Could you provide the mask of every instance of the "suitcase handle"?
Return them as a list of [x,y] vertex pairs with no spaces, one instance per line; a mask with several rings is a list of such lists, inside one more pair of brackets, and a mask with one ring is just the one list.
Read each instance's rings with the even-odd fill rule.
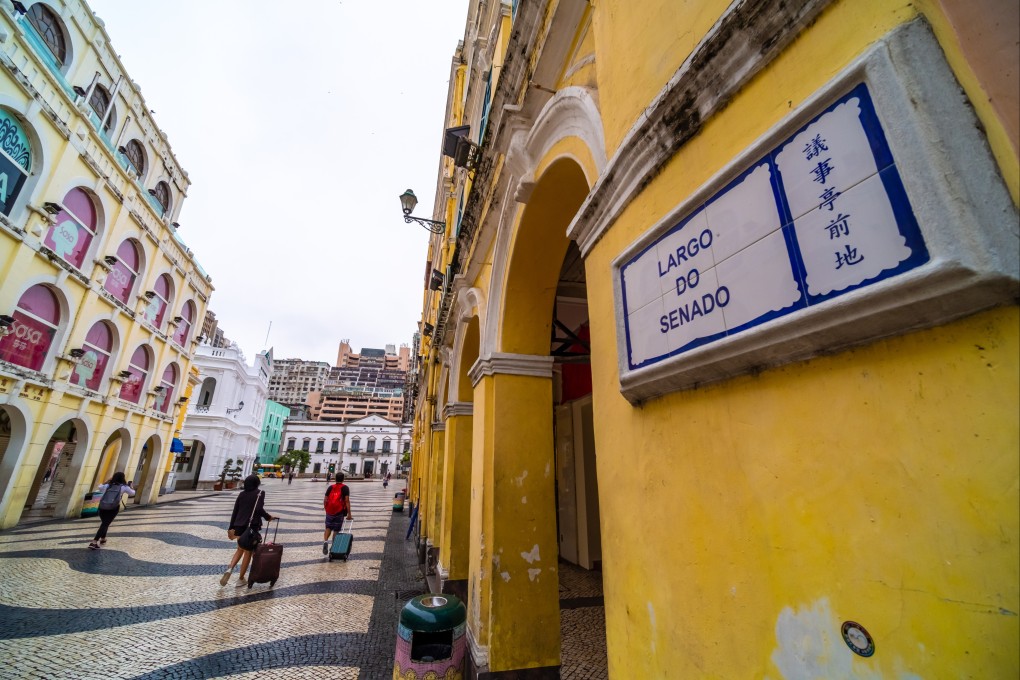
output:
[[[273,517],[273,519],[268,521],[268,524],[272,524],[272,522],[277,522],[276,527],[274,531],[274,537],[272,542],[276,544],[276,539],[278,534],[280,517],[276,516],[278,517]],[[268,532],[268,525],[267,527],[267,534]]]
[[352,527],[354,521],[352,517],[351,519],[344,519],[340,533],[345,533],[352,534]]

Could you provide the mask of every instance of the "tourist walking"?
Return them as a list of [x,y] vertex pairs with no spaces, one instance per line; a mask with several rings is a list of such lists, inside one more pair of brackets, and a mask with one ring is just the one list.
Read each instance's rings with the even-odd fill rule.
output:
[[100,526],[88,547],[93,550],[97,550],[107,543],[107,532],[110,525],[119,512],[123,494],[127,493],[130,497],[134,497],[136,492],[129,482],[127,482],[123,472],[116,472],[108,482],[99,486],[98,492],[102,494],[99,504],[98,515],[100,519]]
[[335,477],[336,483],[327,487],[324,498],[324,508],[326,513],[325,522],[324,540],[322,550],[324,555],[328,554],[332,535],[341,531],[343,527],[343,522],[345,518],[349,520],[353,519],[351,509],[349,488],[343,483],[346,476],[341,472],[337,472]]
[[256,474],[251,474],[243,481],[243,490],[236,499],[228,528],[228,537],[237,540],[237,547],[227,569],[220,578],[220,585],[225,586],[229,580],[236,565],[241,562],[240,572],[235,584],[237,588],[247,585],[246,575],[252,556],[252,552],[261,540],[262,518],[269,522],[274,519],[264,508],[264,491],[259,491],[260,479]]

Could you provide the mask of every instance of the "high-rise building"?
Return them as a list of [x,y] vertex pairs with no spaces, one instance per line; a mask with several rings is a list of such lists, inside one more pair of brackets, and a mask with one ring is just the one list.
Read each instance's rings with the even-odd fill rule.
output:
[[135,503],[152,504],[168,476],[176,412],[188,395],[187,380],[212,287],[211,280],[179,236],[177,220],[190,183],[140,91],[114,49],[103,22],[80,0],[0,4],[0,229],[0,529],[16,525],[23,514],[75,517],[85,494],[120,470],[136,485]]
[[309,393],[319,390],[324,386],[331,367],[327,362],[311,361],[292,358],[275,360],[272,374],[269,385],[269,395],[271,400],[289,407],[292,418],[307,417],[307,401]]
[[352,352],[348,341],[344,340],[340,345],[338,356],[338,365],[330,370],[322,388],[309,394],[307,400],[313,420],[341,422],[359,419],[371,415],[378,415],[396,422],[401,422],[404,410],[404,392],[406,376],[406,368],[409,350],[406,346],[401,348],[403,354],[397,355],[395,345],[388,345],[386,349],[363,348],[359,355]]

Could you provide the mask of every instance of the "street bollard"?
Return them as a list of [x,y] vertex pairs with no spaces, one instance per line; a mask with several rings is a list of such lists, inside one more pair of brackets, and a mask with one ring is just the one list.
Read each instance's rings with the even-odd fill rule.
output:
[[462,680],[466,648],[466,609],[458,597],[448,594],[425,594],[413,598],[401,609],[392,680],[419,680],[426,677],[433,677],[445,680]]
[[403,512],[405,497],[405,493],[402,491],[400,491],[395,494],[393,503],[392,508],[393,512]]

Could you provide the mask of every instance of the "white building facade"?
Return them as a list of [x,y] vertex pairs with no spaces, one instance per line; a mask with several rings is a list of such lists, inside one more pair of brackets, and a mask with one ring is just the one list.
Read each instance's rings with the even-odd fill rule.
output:
[[401,457],[410,449],[411,435],[411,423],[396,423],[375,414],[361,419],[343,422],[288,420],[284,430],[284,450],[303,450],[311,453],[311,462],[305,473],[320,475],[328,473],[332,464],[335,471],[342,471],[349,475],[369,477],[381,477],[388,473],[397,473]]
[[212,488],[219,481],[226,461],[230,459],[241,464],[241,478],[251,473],[258,459],[258,452],[267,400],[269,379],[272,371],[272,359],[268,353],[258,353],[252,365],[248,365],[243,353],[233,344],[225,349],[202,344],[196,353],[195,364],[199,370],[201,382],[192,397],[180,437],[185,449],[179,455],[171,488],[183,490]]

